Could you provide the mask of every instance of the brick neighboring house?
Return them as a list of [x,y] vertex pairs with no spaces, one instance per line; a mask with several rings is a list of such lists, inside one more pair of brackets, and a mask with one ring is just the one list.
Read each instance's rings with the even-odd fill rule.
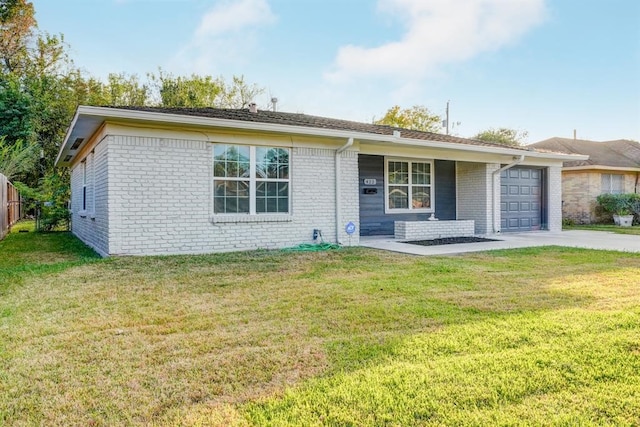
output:
[[325,241],[358,246],[360,236],[395,235],[399,238],[428,237],[536,230],[561,231],[561,162],[584,157],[509,147],[439,134],[292,113],[250,110],[131,107],[119,108],[79,106],[56,160],[56,165],[70,168],[72,232],[102,255],[129,255],[203,253],[264,248],[280,248],[311,242],[316,229],[321,231]]
[[529,145],[535,149],[570,154],[581,154],[590,156],[585,160],[572,160],[564,162],[562,171],[563,217],[583,224],[601,221],[608,219],[601,215],[596,208],[597,204],[596,197],[604,193],[640,193],[640,143],[628,140],[596,141],[561,138],[555,137]]

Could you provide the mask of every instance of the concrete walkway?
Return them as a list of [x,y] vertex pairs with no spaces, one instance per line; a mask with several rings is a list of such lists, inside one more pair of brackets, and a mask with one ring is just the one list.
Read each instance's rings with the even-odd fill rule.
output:
[[522,233],[508,233],[497,235],[479,236],[498,240],[500,241],[430,246],[425,246],[403,243],[390,236],[360,237],[360,246],[417,255],[441,255],[503,249],[519,248],[539,246],[562,246],[593,249],[622,251],[640,253],[640,235],[627,235],[598,231],[573,231],[554,232],[542,231]]

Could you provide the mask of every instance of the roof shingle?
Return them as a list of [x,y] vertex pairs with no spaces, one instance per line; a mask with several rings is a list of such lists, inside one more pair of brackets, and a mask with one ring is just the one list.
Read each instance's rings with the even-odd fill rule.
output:
[[590,156],[588,160],[568,161],[563,163],[565,167],[591,166],[602,166],[636,168],[640,168],[640,143],[630,140],[594,141],[554,137],[529,145],[541,151],[546,151],[570,154],[582,154]]
[[[396,131],[400,131],[402,138],[464,144],[480,146],[505,148],[504,145],[436,133],[413,130],[384,125],[380,125],[316,116],[298,113],[278,112],[266,110],[260,110],[254,113],[246,109],[195,108],[140,107],[123,106],[114,108],[120,109],[193,116],[274,124],[359,132],[390,136]],[[515,150],[520,147],[507,147]],[[526,148],[519,148],[525,151],[531,151]]]

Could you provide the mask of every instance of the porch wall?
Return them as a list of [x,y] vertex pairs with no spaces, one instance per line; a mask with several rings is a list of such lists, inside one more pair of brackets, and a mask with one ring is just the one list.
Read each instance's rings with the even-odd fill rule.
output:
[[[456,173],[457,185],[457,220],[475,220],[475,234],[482,234],[493,233],[493,220],[500,221],[499,197],[495,197],[501,187],[493,185],[494,177],[492,173],[500,168],[500,164],[487,163],[457,162]],[[497,213],[494,219],[493,212]]]
[[547,227],[549,231],[557,232],[562,231],[562,176],[561,167],[548,167],[548,187],[547,191],[548,197],[548,222]]

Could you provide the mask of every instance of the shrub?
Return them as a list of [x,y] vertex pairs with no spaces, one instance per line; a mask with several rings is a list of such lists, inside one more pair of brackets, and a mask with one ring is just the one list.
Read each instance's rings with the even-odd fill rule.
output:
[[616,215],[621,215],[640,214],[640,194],[630,193],[626,193],[624,194],[602,194],[597,197],[598,204],[608,213]]

